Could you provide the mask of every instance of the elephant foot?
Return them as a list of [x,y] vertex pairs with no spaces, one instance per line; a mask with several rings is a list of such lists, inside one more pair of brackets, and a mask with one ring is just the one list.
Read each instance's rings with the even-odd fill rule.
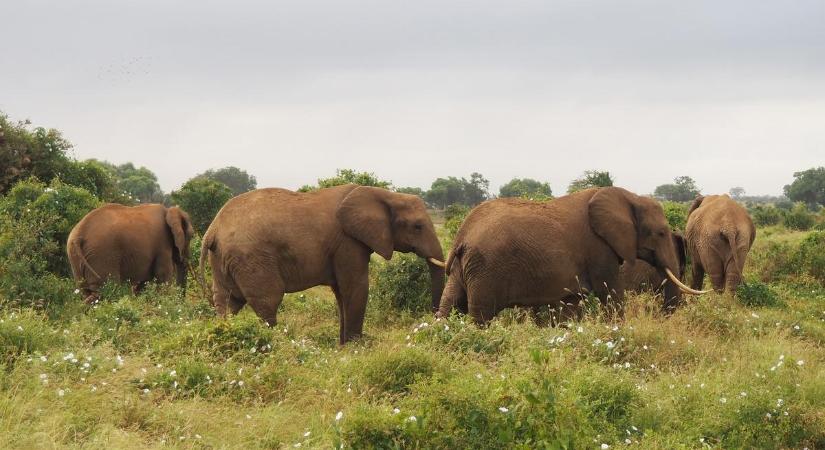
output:
[[84,302],[88,305],[94,305],[98,303],[100,299],[100,297],[99,293],[90,293],[84,300]]

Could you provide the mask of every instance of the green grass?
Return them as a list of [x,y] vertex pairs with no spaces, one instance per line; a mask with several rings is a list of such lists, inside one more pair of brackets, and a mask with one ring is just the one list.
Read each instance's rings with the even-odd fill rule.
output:
[[770,245],[799,245],[808,234],[761,228],[747,274],[751,284],[736,298],[714,294],[692,299],[669,318],[659,315],[657,300],[645,293],[628,299],[625,320],[613,323],[594,316],[557,328],[536,325],[525,312],[507,311],[487,327],[479,329],[458,315],[436,322],[430,313],[394,312],[392,302],[371,302],[363,339],[340,348],[337,344],[338,326],[334,296],[324,287],[286,296],[276,327],[268,328],[247,309],[231,320],[218,320],[194,288],[184,300],[172,287],[151,287],[137,298],[113,289],[111,298],[90,309],[79,298],[60,309],[7,308],[0,310],[0,448],[294,448],[330,448],[342,445],[349,448],[600,448],[603,443],[613,448],[825,448],[825,284],[810,275],[788,276],[786,270],[765,270],[766,264],[783,264],[770,258]]

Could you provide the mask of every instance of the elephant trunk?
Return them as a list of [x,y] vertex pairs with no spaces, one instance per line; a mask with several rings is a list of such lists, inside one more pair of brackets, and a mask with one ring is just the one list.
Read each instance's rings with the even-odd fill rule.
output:
[[678,279],[675,274],[680,273],[679,261],[677,256],[675,247],[670,239],[668,241],[672,250],[662,252],[656,255],[657,268],[660,273],[666,280],[665,284],[662,290],[662,294],[664,298],[663,308],[666,313],[673,313],[682,301],[682,289],[677,283]]
[[438,310],[445,283],[445,264],[443,250],[435,232],[433,231],[432,235],[424,249],[417,254],[426,260],[430,271],[431,283],[432,309],[434,312]]
[[431,281],[432,308],[433,312],[438,311],[440,305],[440,301],[445,283],[445,270],[444,268],[434,264],[432,262],[428,262],[430,271]]
[[187,269],[188,265],[186,261],[180,261],[176,262],[177,282],[178,286],[180,286],[185,296],[187,281]]

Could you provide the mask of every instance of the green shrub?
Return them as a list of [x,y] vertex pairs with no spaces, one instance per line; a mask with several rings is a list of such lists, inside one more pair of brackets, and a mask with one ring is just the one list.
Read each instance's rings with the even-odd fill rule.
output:
[[773,206],[759,205],[751,209],[750,213],[755,225],[761,227],[776,225],[780,223],[783,218],[782,211]]
[[688,212],[688,207],[686,204],[672,201],[663,201],[662,204],[665,216],[670,226],[671,230],[676,231],[684,231],[686,225]]
[[379,354],[373,354],[365,360],[359,360],[355,362],[357,367],[355,376],[363,382],[366,388],[375,390],[381,393],[400,394],[409,392],[411,386],[418,381],[431,377],[438,367],[437,361],[432,353],[414,348],[404,348],[396,352]]
[[804,203],[798,202],[794,206],[790,211],[785,212],[783,219],[783,223],[786,228],[797,230],[809,230],[815,223],[815,215],[810,212]]
[[815,278],[825,285],[825,231],[813,231],[800,242],[799,246],[791,258],[790,265],[792,271],[798,273],[805,273]]
[[743,283],[738,286],[736,290],[736,297],[744,305],[752,307],[767,307],[780,305],[780,301],[777,295],[767,284],[757,281],[753,281],[748,283]]
[[465,205],[459,204],[454,204],[447,207],[445,211],[445,229],[447,230],[450,241],[454,240],[464,220],[469,213],[471,208]]
[[63,335],[55,334],[43,317],[37,315],[30,311],[0,316],[0,366],[4,365],[11,366],[20,356],[37,352],[45,352],[50,348],[60,343]]
[[197,177],[188,181],[177,191],[171,192],[171,200],[189,214],[195,229],[201,234],[205,233],[214,218],[225,203],[233,197],[231,189],[222,183],[207,178]]
[[380,264],[375,273],[370,295],[380,304],[387,305],[392,308],[417,313],[429,311],[432,303],[431,290],[431,279],[428,265],[423,259],[413,254],[396,253],[391,260]]

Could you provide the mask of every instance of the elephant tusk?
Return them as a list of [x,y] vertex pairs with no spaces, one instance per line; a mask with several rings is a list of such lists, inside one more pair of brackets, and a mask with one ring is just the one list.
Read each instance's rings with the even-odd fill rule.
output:
[[673,274],[669,268],[665,268],[666,273],[669,279],[680,288],[683,292],[690,294],[697,295],[701,295],[709,292],[712,290],[707,290],[701,291],[692,289],[684,284]]
[[427,260],[434,265],[435,265],[442,268],[446,268],[446,267],[445,263],[437,259],[431,257],[427,259]]

